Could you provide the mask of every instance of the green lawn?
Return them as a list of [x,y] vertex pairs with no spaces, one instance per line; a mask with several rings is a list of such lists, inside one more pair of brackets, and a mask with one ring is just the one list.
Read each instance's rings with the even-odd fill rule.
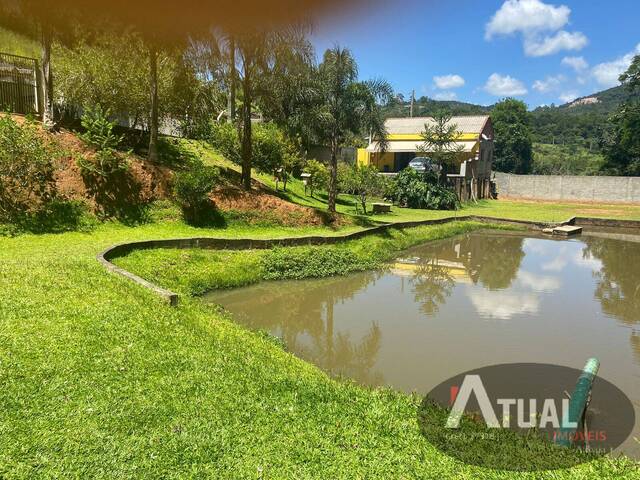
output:
[[[94,256],[111,244],[132,240],[191,236],[268,237],[337,232],[326,228],[251,227],[231,223],[223,229],[196,229],[175,221],[128,227],[114,223],[101,225],[92,232],[0,237],[0,419],[0,478],[125,478],[158,477],[181,478],[514,478],[514,474],[466,466],[438,452],[419,432],[416,419],[419,398],[384,389],[368,389],[332,379],[315,367],[288,354],[270,337],[247,331],[219,312],[187,297],[178,308],[170,308],[150,292],[128,280],[106,272]],[[637,466],[626,460],[603,459],[564,471],[519,476],[523,478],[640,478]],[[473,209],[491,215],[552,217],[554,210],[541,205],[489,202]],[[449,225],[450,230],[421,228],[424,235],[453,234],[457,227]],[[639,219],[637,210],[625,210],[625,215]],[[425,216],[447,215],[441,212],[423,212]]]

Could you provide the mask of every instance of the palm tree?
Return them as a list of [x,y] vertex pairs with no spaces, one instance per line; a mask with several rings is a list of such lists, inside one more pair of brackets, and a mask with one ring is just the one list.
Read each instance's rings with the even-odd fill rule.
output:
[[326,51],[319,69],[318,79],[319,83],[320,103],[317,119],[318,135],[320,140],[325,142],[330,146],[331,152],[329,168],[330,173],[328,197],[328,210],[333,215],[336,210],[337,182],[337,160],[340,149],[348,140],[358,136],[369,135],[377,140],[381,150],[386,149],[386,131],[380,103],[391,100],[393,92],[391,86],[385,81],[380,79],[363,82],[358,81],[357,63],[349,50],[337,46]]

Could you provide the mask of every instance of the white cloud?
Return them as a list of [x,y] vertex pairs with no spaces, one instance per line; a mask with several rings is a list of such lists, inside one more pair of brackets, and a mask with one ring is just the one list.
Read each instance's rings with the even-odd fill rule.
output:
[[581,72],[588,68],[588,64],[585,59],[581,56],[577,57],[564,57],[561,62],[562,65],[573,68],[577,72]]
[[573,91],[569,91],[567,92],[563,92],[559,97],[560,100],[564,103],[569,103],[576,99],[579,95],[577,92]]
[[485,27],[485,39],[490,40],[497,35],[522,34],[525,55],[535,57],[554,54],[563,50],[578,50],[584,47],[588,42],[587,36],[579,32],[569,32],[561,29],[568,24],[571,11],[567,6],[547,4],[539,0],[506,0]]
[[603,62],[593,67],[592,74],[596,81],[603,87],[612,87],[619,84],[618,78],[630,65],[635,55],[640,54],[640,42],[631,53],[630,52],[609,62]]
[[560,74],[555,76],[548,76],[543,80],[537,80],[533,83],[532,88],[537,91],[541,93],[546,93],[558,89],[560,86],[566,79],[565,75]]
[[539,0],[507,0],[493,16],[485,28],[485,38],[490,39],[495,35],[506,35],[516,33],[530,34],[545,31],[556,31],[568,23],[571,10],[565,5],[556,6],[544,3]]
[[462,87],[465,83],[464,78],[459,75],[455,74],[449,74],[451,75],[438,76],[434,76],[433,79],[436,88],[441,89],[449,89]]
[[457,96],[456,92],[450,91],[443,91],[445,92],[440,92],[436,93],[433,97],[435,100],[448,101],[454,100],[458,97]]
[[508,75],[504,76],[497,73],[492,73],[488,79],[484,87],[487,92],[495,96],[518,96],[527,94],[527,90],[522,82]]
[[526,56],[537,57],[551,55],[559,52],[563,50],[579,50],[583,48],[588,44],[588,40],[586,36],[580,32],[569,32],[562,30],[551,36],[546,36],[542,39],[533,36],[525,38],[524,47]]

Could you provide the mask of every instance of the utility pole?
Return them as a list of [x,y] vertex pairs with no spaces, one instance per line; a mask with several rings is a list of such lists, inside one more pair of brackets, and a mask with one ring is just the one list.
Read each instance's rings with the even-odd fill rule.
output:
[[415,90],[412,90],[411,98],[410,103],[410,117],[413,117],[414,106],[415,96]]

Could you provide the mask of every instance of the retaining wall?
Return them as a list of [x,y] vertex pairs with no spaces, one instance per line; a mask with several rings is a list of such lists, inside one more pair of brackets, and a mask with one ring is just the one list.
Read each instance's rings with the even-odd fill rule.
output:
[[499,197],[525,198],[551,200],[609,201],[613,202],[640,203],[640,177],[592,176],[529,175],[519,175],[495,172],[495,179],[496,187]]

